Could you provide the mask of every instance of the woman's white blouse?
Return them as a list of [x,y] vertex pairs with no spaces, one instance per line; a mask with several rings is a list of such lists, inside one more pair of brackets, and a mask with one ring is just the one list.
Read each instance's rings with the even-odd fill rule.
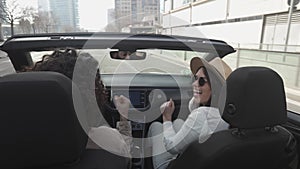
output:
[[212,133],[222,130],[228,129],[229,125],[222,119],[219,111],[217,108],[209,107],[202,106],[194,109],[185,121],[180,130],[176,133],[174,129],[171,121],[167,121],[163,123],[164,137],[164,143],[167,150],[169,152],[172,154],[176,154],[180,153],[191,143],[198,139],[200,143],[205,141],[209,138]]

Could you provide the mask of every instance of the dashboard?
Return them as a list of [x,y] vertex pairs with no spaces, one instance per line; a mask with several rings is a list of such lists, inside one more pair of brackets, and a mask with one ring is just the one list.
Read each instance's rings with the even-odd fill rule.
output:
[[113,100],[114,95],[121,95],[125,96],[130,99],[132,105],[131,106],[129,112],[128,117],[132,122],[143,123],[150,123],[154,121],[161,121],[160,106],[165,102],[172,98],[175,104],[175,111],[173,115],[174,119],[179,117],[184,118],[187,116],[188,110],[188,102],[192,96],[192,81],[190,75],[179,75],[144,73],[137,74],[102,74],[101,78],[109,94],[109,102],[111,114],[115,114],[115,121],[117,121],[118,113],[114,105]]

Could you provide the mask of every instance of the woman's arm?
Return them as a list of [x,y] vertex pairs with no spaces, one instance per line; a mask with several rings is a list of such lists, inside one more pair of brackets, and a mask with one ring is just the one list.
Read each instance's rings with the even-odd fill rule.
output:
[[124,96],[122,95],[120,96],[115,96],[114,98],[114,102],[117,109],[120,115],[120,120],[121,121],[117,122],[117,128],[122,136],[128,148],[128,151],[130,151],[132,144],[132,135],[131,122],[127,120],[130,103],[130,100]]
[[121,117],[119,122],[117,122],[117,128],[122,135],[123,138],[126,143],[129,147],[130,148],[132,144],[132,133],[131,122],[126,119],[122,118]]
[[222,120],[220,115],[218,109],[209,107],[198,107],[200,108],[193,110],[182,126],[180,130],[176,133],[174,130],[173,125],[171,121],[164,121],[163,125],[164,133],[164,143],[166,148],[170,153],[175,154],[181,153],[189,144],[199,139],[200,142],[203,142],[214,132],[218,125],[221,120]]

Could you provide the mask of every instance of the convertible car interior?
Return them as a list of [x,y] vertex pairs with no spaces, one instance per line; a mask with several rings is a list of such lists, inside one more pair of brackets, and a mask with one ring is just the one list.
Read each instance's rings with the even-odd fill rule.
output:
[[[235,52],[234,48],[224,41],[180,36],[172,36],[152,34],[102,33],[58,33],[54,34],[17,35],[8,39],[0,46],[0,50],[6,53],[17,72],[6,75],[0,75],[0,128],[2,135],[0,168],[13,169],[42,168],[57,169],[152,169],[151,155],[146,150],[147,135],[149,127],[155,121],[163,122],[160,111],[160,105],[171,98],[175,104],[175,111],[171,120],[179,118],[186,119],[189,114],[188,104],[193,95],[191,72],[189,66],[189,60],[193,57],[199,57],[208,63],[215,64],[222,63],[228,78],[224,79],[226,94],[224,101],[223,119],[230,124],[230,129],[214,133],[205,143],[194,142],[168,166],[168,169],[186,168],[193,169],[224,168],[239,169],[243,168],[280,169],[290,168],[299,169],[300,116],[287,111],[283,81],[279,75],[271,69],[263,67],[249,67],[239,68],[231,72],[229,66],[221,59],[227,55]],[[73,96],[77,94],[76,86],[72,85],[72,81],[63,75],[55,72],[23,72],[26,68],[31,67],[45,55],[50,54],[55,50],[63,50],[69,47],[80,52],[90,53],[98,62],[102,81],[105,87],[108,100],[106,111],[101,114],[104,118],[107,126],[116,128],[120,117],[113,101],[114,95],[123,95],[129,98],[131,102],[128,118],[131,122],[132,136],[131,157],[123,157],[100,148],[94,149],[86,149],[88,138],[85,123],[79,120],[77,110],[81,111],[81,98],[74,100]],[[219,71],[217,75],[225,73]],[[74,101],[78,106],[74,107]]]

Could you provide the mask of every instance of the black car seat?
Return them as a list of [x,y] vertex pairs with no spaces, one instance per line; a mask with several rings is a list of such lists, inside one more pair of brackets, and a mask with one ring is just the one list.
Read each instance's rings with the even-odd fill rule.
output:
[[[81,126],[77,117],[73,103],[72,94],[78,97],[80,97],[79,91],[73,89],[72,93],[72,83],[70,79],[61,74],[53,72],[28,72],[24,73],[12,74],[0,78],[0,128],[1,132],[0,149],[0,168],[10,169],[27,168],[43,168],[52,169],[56,168],[79,169],[118,169],[127,167],[127,159],[99,149],[87,150],[86,147],[88,136],[84,130],[85,126],[84,118],[81,120],[84,127]],[[81,105],[80,99],[76,98],[77,111],[84,111],[84,106]]]
[[201,144],[197,141],[193,143],[175,160],[167,167],[171,169],[187,168],[192,169],[215,169],[219,168],[242,169],[278,169],[287,168],[288,165],[296,155],[296,142],[292,134],[280,125],[286,123],[287,115],[285,92],[282,79],[278,74],[269,68],[259,67],[244,67],[236,70],[227,78],[227,92],[225,109],[222,117],[231,125],[231,129],[226,130],[215,133],[205,142]]

